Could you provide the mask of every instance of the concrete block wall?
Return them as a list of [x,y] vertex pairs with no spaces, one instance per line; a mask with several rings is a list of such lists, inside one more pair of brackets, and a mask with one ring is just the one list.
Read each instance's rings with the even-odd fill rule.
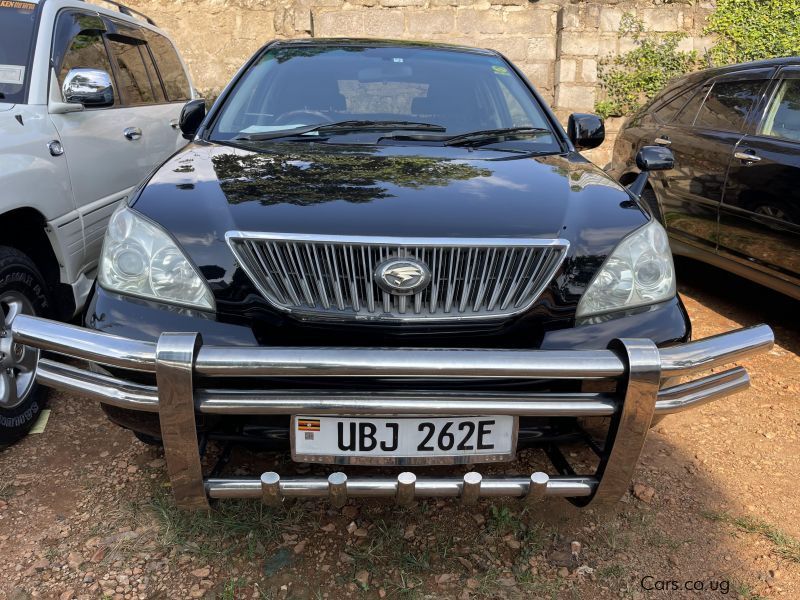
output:
[[[598,65],[602,59],[630,49],[631,41],[618,38],[619,22],[626,11],[641,17],[649,29],[657,31],[685,31],[688,35],[681,49],[704,51],[712,42],[700,33],[715,3],[704,0],[684,3],[670,0],[613,0],[586,2],[555,0],[127,0],[131,6],[147,14],[172,36],[188,63],[198,90],[213,93],[221,89],[244,61],[265,42],[277,38],[320,37],[361,37],[437,41],[497,49],[519,66],[565,123],[570,112],[591,112],[599,96]],[[608,161],[618,123],[608,122],[609,139],[601,148],[589,154],[601,166]]]

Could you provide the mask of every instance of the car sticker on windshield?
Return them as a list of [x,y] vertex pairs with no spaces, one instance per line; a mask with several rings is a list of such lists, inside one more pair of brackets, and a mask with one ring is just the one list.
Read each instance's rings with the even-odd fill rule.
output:
[[0,64],[0,83],[5,84],[15,84],[19,85],[23,84],[24,80],[25,67],[16,65],[4,65]]
[[33,11],[36,7],[36,3],[24,2],[17,0],[0,0],[0,8],[20,9],[24,10]]
[[495,74],[502,75],[506,75],[506,76],[510,74],[509,70],[506,67],[493,65],[492,69]]

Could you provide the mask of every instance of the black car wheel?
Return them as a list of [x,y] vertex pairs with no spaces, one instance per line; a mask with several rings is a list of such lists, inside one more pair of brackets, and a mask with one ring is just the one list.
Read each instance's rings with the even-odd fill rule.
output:
[[42,277],[31,260],[22,253],[12,248],[0,247],[0,448],[9,445],[24,436],[35,422],[46,403],[46,390],[35,382],[35,371],[38,360],[38,351],[14,342],[9,331],[11,323],[18,314],[46,315],[50,312],[46,286]]

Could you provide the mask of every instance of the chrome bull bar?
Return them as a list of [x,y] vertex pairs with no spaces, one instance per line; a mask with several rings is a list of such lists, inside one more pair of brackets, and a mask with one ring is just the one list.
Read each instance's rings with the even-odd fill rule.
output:
[[[10,326],[14,341],[40,350],[122,369],[154,373],[157,385],[146,385],[86,370],[50,357],[40,358],[36,378],[42,384],[127,409],[158,413],[168,472],[177,505],[187,509],[209,509],[208,498],[260,497],[268,504],[279,504],[287,497],[328,497],[337,506],[351,497],[393,497],[402,505],[418,497],[459,497],[468,504],[482,497],[515,496],[537,501],[548,496],[563,496],[579,506],[616,502],[627,490],[653,417],[683,411],[748,388],[749,376],[741,366],[664,388],[665,378],[694,375],[770,349],[775,339],[769,326],[759,325],[664,349],[645,339],[618,339],[606,350],[541,350],[255,347],[204,346],[198,333],[162,333],[157,343],[134,340],[21,314]],[[329,477],[284,477],[271,471],[253,479],[203,478],[195,418],[198,413],[252,415],[283,414],[355,415],[506,415],[549,417],[611,417],[611,424],[596,473],[577,476],[564,461],[553,461],[560,474],[533,473],[529,478],[485,478],[475,471],[455,478],[424,478],[407,471],[395,477],[349,477],[343,472],[332,473]],[[208,389],[200,385],[206,377],[217,379],[365,377],[414,379],[457,378],[619,380],[621,393],[589,392],[572,393],[408,390],[371,392],[355,391]]]

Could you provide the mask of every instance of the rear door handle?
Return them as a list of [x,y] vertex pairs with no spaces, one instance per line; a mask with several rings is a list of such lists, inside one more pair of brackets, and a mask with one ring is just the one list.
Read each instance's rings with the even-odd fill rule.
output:
[[175,130],[178,130],[180,126],[179,125],[179,121],[176,119],[172,119],[169,123],[171,128]]
[[746,150],[742,151],[736,151],[734,154],[734,158],[741,160],[747,163],[753,163],[758,162],[762,159],[752,150]]
[[672,142],[671,141],[668,137],[664,136],[660,136],[654,139],[654,143],[661,146],[670,146]]
[[142,137],[142,132],[140,128],[136,127],[129,127],[124,129],[123,134],[126,139],[131,140],[136,140]]

